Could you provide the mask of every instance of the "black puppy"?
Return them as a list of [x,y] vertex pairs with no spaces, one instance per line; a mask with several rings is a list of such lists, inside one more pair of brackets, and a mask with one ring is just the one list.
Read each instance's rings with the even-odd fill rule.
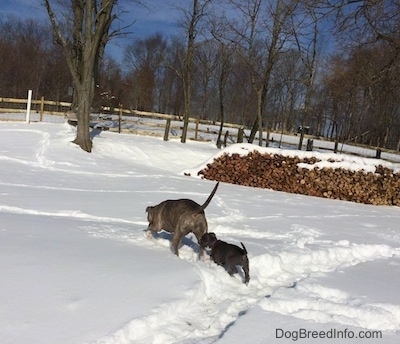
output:
[[211,257],[215,263],[224,267],[230,275],[238,272],[237,266],[241,266],[245,275],[244,282],[247,285],[250,279],[249,272],[249,261],[247,255],[247,251],[245,247],[242,242],[241,244],[243,248],[225,242],[217,239],[215,233],[210,232],[203,235],[199,242],[200,246],[204,248],[208,247],[211,248]]

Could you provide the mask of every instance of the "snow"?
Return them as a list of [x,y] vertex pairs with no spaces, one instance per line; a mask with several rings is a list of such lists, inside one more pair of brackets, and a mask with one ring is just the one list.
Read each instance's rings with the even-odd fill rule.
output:
[[[167,199],[188,198],[203,203],[216,183],[197,177],[199,169],[220,154],[250,151],[259,147],[248,145],[232,145],[222,152],[211,142],[189,142],[182,144],[176,140],[165,142],[159,138],[93,131],[94,151],[89,155],[72,143],[75,129],[64,123],[0,123],[0,215],[0,268],[2,279],[0,286],[0,342],[4,344],[28,344],[225,343],[332,343],[398,343],[400,339],[400,294],[398,290],[400,279],[400,211],[398,207],[363,205],[221,183],[206,212],[209,228],[219,239],[236,244],[244,243],[249,253],[251,281],[247,287],[239,275],[232,277],[212,262],[199,260],[195,237],[189,234],[183,242],[179,258],[170,252],[170,234],[163,232],[150,241],[145,234],[147,224],[145,208]],[[273,154],[314,154],[326,165],[332,158],[337,166],[350,166],[355,169],[373,170],[373,165],[384,161],[326,153],[311,153],[263,148]]]

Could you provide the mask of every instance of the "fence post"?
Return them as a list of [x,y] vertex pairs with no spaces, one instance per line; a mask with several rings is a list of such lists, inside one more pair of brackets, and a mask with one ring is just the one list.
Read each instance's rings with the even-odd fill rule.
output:
[[267,130],[266,143],[265,147],[269,147],[270,135],[270,129],[268,128]]
[[298,145],[298,150],[302,150],[302,148],[304,137],[304,131],[305,130],[301,129],[299,142]]
[[243,143],[244,129],[245,128],[241,127],[238,130],[238,134],[237,143]]
[[196,142],[198,138],[198,132],[199,122],[199,118],[196,119],[195,133],[195,137],[194,138]]
[[227,130],[224,136],[224,147],[227,147],[227,142],[229,134],[229,131]]
[[334,145],[334,153],[337,153],[338,151],[338,146],[339,142],[336,138]]
[[29,123],[30,121],[30,114],[31,106],[32,94],[32,90],[28,90],[27,108],[26,115],[26,123]]
[[118,128],[118,132],[121,133],[121,129],[122,115],[122,104],[119,104],[119,115]]
[[40,122],[42,122],[44,110],[44,96],[41,97],[40,110]]
[[170,129],[171,121],[171,120],[169,117],[166,122],[166,125],[164,135],[164,141],[168,141],[168,137]]
[[308,139],[307,142],[306,151],[312,151],[313,149],[313,139]]

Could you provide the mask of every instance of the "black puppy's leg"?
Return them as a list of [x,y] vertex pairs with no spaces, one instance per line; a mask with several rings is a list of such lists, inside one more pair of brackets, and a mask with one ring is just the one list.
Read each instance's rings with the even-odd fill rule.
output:
[[247,255],[246,255],[244,256],[243,257],[243,263],[242,265],[243,271],[245,275],[244,283],[247,285],[248,284],[250,279],[249,270],[249,261]]
[[226,267],[225,267],[230,276],[234,276],[232,275],[238,273],[238,270],[236,266],[234,264],[233,266],[231,265]]

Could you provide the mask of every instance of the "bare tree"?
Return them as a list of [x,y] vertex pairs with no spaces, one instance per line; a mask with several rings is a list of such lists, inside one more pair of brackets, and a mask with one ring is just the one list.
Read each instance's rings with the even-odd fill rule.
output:
[[191,111],[192,81],[194,57],[196,46],[196,38],[200,28],[200,22],[207,14],[206,10],[211,0],[193,0],[191,10],[189,11],[182,10],[185,16],[185,18],[182,25],[186,31],[187,37],[187,48],[184,60],[184,65],[181,76],[183,80],[184,100],[184,123],[182,133],[181,142],[185,143],[186,141],[189,119]]
[[98,77],[96,81],[96,90],[92,104],[92,110],[97,111],[101,111],[102,107],[108,107],[110,112],[112,112],[122,104],[127,105],[126,95],[130,93],[127,87],[121,67],[114,59],[107,55],[102,61],[99,67]]
[[[336,33],[344,53],[339,62],[341,66],[347,66],[347,80],[350,84],[353,92],[346,97],[343,88],[339,89],[338,96],[345,98],[348,105],[342,131],[342,135],[349,139],[363,136],[365,139],[370,133],[372,142],[379,146],[399,146],[400,142],[397,127],[400,108],[398,104],[400,60],[400,1],[372,0],[341,0],[337,1],[323,0],[324,5],[335,14]],[[356,96],[362,98],[362,102],[355,102]],[[355,118],[354,114],[359,113],[362,108],[363,112]],[[362,68],[362,73],[358,72]]]
[[304,76],[301,80],[305,87],[305,91],[304,102],[302,108],[301,123],[301,132],[298,148],[301,151],[304,135],[304,131],[305,123],[310,114],[311,108],[311,100],[314,89],[314,85],[317,67],[317,57],[319,38],[319,24],[320,18],[314,6],[309,6],[306,0],[302,7],[304,16],[299,20],[293,20],[293,36],[301,58],[304,68]]
[[[261,109],[260,111],[261,98],[260,87],[258,83],[259,79],[259,67],[260,61],[258,39],[259,31],[260,13],[262,9],[262,0],[246,1],[229,0],[232,4],[242,15],[244,19],[244,23],[238,22],[235,20],[230,26],[233,33],[233,39],[238,47],[238,51],[243,53],[243,57],[250,70],[250,73],[252,88],[257,94],[257,115],[250,135],[249,142],[253,141],[258,128],[262,126]],[[260,146],[262,143],[262,129],[260,132]]]
[[213,97],[216,91],[214,76],[218,63],[218,51],[215,41],[209,40],[196,49],[195,58],[195,68],[193,77],[194,83],[197,87],[193,89],[192,104],[197,108],[197,114],[201,119],[205,118],[212,119],[212,114],[214,113],[215,97]]
[[336,14],[335,18],[337,27],[336,34],[347,42],[351,42],[354,45],[372,45],[380,41],[386,42],[393,50],[391,58],[386,65],[382,67],[381,72],[384,73],[385,69],[391,68],[394,63],[400,59],[400,1],[394,0],[389,1],[383,0],[321,0],[322,3]]
[[[48,25],[37,20],[27,19],[23,20],[14,17],[4,18],[0,19],[0,62],[1,66],[0,71],[0,91],[3,96],[22,97],[26,96],[27,87],[33,90],[33,96],[38,97],[43,96],[42,92],[47,82],[51,83],[51,87],[56,88],[54,75],[52,80],[46,78],[46,71],[55,63],[49,58],[54,50],[51,41],[51,31]],[[60,77],[63,73],[59,71],[56,77]]]
[[125,49],[124,58],[124,62],[127,69],[129,69],[129,76],[135,85],[134,92],[134,99],[132,99],[136,109],[147,111],[154,111],[159,108],[159,106],[156,95],[157,91],[163,86],[159,79],[160,77],[160,72],[166,52],[167,42],[160,33],[158,33],[145,39],[140,39],[136,40]]
[[217,147],[220,148],[221,146],[221,140],[223,127],[225,119],[225,108],[226,88],[228,80],[232,65],[232,51],[229,46],[223,43],[220,43],[219,56],[219,66],[218,89],[219,109],[220,125],[217,142]]
[[[78,145],[87,152],[91,152],[92,148],[92,141],[90,135],[90,116],[91,106],[95,90],[95,79],[99,64],[102,58],[106,44],[112,35],[109,31],[112,23],[116,16],[113,12],[114,6],[118,0],[94,0],[90,1],[80,0],[72,0],[69,4],[67,15],[57,7],[56,0],[52,5],[50,0],[44,0],[44,4],[50,19],[55,38],[62,47],[67,66],[71,74],[73,83],[76,108],[77,122],[77,136],[73,142]],[[60,16],[64,15],[63,22]],[[59,16],[55,15],[57,11]]]
[[273,130],[281,130],[281,133],[288,130],[293,130],[297,127],[299,105],[304,101],[304,83],[301,82],[305,79],[304,70],[304,66],[301,57],[301,53],[293,47],[282,54],[277,62],[271,77],[270,89],[266,105],[270,112],[270,124]]
[[296,9],[299,0],[277,0],[268,3],[262,0],[228,0],[241,15],[240,19],[235,19],[229,24],[233,38],[239,47],[238,51],[242,51],[244,59],[248,66],[251,78],[252,87],[257,96],[257,111],[251,133],[248,141],[252,143],[258,130],[259,136],[259,144],[262,145],[263,124],[264,110],[266,102],[266,98],[269,90],[272,71],[281,53],[290,34],[288,27],[289,19]]

